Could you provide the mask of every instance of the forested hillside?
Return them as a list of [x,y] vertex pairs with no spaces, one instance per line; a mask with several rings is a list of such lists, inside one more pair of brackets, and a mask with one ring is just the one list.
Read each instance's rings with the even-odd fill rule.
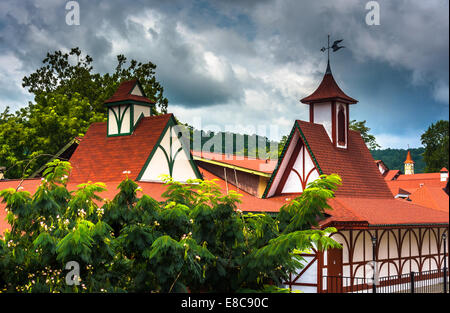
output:
[[[404,170],[404,162],[407,154],[407,150],[403,149],[389,149],[383,149],[371,150],[371,154],[375,160],[381,160],[391,169]],[[425,168],[425,163],[422,155],[426,149],[422,148],[413,148],[415,149],[410,149],[412,158],[415,162],[415,173],[423,173]]]
[[[193,138],[201,138],[202,148],[205,151],[212,151],[220,153],[233,152],[238,155],[256,156],[255,150],[258,151],[258,146],[266,145],[267,149],[272,144],[275,148],[278,143],[276,142],[272,142],[265,137],[258,136],[254,134],[250,135],[222,132],[217,133],[205,131],[199,132],[201,131],[190,129],[195,133],[191,135],[191,146]],[[375,160],[381,160],[391,169],[404,170],[404,162],[406,158],[407,150],[405,149],[383,149],[369,150]],[[412,158],[415,162],[415,173],[423,173],[425,168],[425,163],[422,155],[426,149],[422,148],[413,148],[415,149],[410,149]],[[259,154],[258,156],[263,158],[265,157],[276,158],[276,150],[265,156]],[[244,149],[236,149],[235,141],[244,143]],[[285,141],[281,142],[280,152]],[[196,150],[195,147],[190,146]]]

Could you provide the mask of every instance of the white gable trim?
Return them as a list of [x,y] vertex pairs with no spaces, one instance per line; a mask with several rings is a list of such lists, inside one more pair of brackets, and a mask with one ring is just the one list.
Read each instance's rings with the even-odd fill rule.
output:
[[181,182],[185,182],[190,179],[194,179],[199,178],[194,169],[193,161],[190,156],[189,149],[185,149],[182,145],[182,141],[178,137],[173,127],[169,126],[165,131],[160,142],[154,148],[155,151],[150,160],[147,164],[139,180],[141,181],[158,182],[162,182],[162,178],[161,175],[167,175],[172,177],[176,181]]
[[297,193],[302,192],[306,188],[307,184],[319,178],[319,174],[315,166],[315,165],[306,149],[305,145],[302,145],[299,152],[297,156],[291,156],[296,158],[296,160],[282,190],[281,194],[290,193]]

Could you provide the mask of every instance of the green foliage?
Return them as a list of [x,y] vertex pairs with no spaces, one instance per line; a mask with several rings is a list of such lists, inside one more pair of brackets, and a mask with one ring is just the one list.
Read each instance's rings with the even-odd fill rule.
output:
[[42,61],[44,65],[28,76],[24,76],[22,86],[32,93],[37,96],[41,94],[56,94],[66,95],[70,98],[76,93],[80,94],[83,99],[87,99],[95,112],[106,113],[106,108],[103,102],[110,97],[115,91],[121,82],[124,81],[137,78],[140,82],[146,95],[151,99],[155,101],[161,112],[167,112],[168,101],[163,95],[163,87],[156,81],[155,74],[156,65],[151,62],[143,63],[132,59],[129,66],[125,67],[127,60],[124,55],[117,55],[117,65],[114,72],[105,74],[93,73],[93,59],[88,54],[83,58],[81,50],[77,47],[71,49],[70,53],[64,53],[60,51],[56,51],[53,53],[47,53],[46,58]]
[[106,107],[103,102],[112,96],[121,82],[126,80],[138,78],[147,96],[155,101],[160,112],[167,112],[168,101],[163,95],[163,87],[155,80],[155,73],[156,65],[150,62],[143,63],[132,60],[126,68],[126,58],[122,55],[117,56],[117,67],[113,73],[100,74],[93,72],[92,64],[93,60],[88,54],[84,58],[79,48],[73,48],[68,54],[57,51],[48,54],[43,61],[43,66],[23,79],[23,87],[27,88],[35,96],[34,102],[12,114],[7,107],[0,115],[0,165],[7,168],[5,178],[18,178],[27,177],[32,174],[75,137],[84,135],[91,123],[106,121]]
[[449,168],[449,120],[440,120],[433,124],[423,133],[421,137],[421,141],[425,148],[423,155],[426,165],[425,172],[439,172],[442,167]]
[[[11,228],[0,240],[0,291],[11,292],[237,292],[285,292],[289,290],[277,287],[296,269],[304,267],[304,261],[297,252],[311,249],[313,245],[321,250],[340,246],[327,235],[337,230],[331,228],[323,230],[313,229],[327,205],[326,200],[334,196],[334,192],[340,184],[340,178],[336,175],[324,176],[309,185],[302,195],[283,207],[279,216],[275,218],[265,214],[243,213],[240,209],[239,194],[231,192],[227,195],[222,194],[219,187],[212,181],[191,180],[186,184],[177,183],[167,176],[163,202],[159,202],[146,195],[141,195],[141,190],[136,182],[126,179],[119,184],[119,192],[110,202],[99,195],[106,190],[102,183],[88,183],[79,185],[76,190],[68,192],[66,186],[70,163],[56,160],[49,164],[40,186],[34,195],[19,189],[7,189],[0,192],[0,196],[6,207]],[[65,280],[67,273],[64,266],[70,261],[76,261],[80,266],[80,285],[67,285]]]
[[280,157],[286,143],[287,143],[288,137],[289,136],[284,135],[280,141],[278,148],[278,156]]
[[362,121],[351,120],[349,126],[350,130],[358,131],[361,135],[368,148],[372,150],[379,148],[381,147],[377,144],[376,139],[373,135],[369,134],[370,129],[366,125],[366,120]]

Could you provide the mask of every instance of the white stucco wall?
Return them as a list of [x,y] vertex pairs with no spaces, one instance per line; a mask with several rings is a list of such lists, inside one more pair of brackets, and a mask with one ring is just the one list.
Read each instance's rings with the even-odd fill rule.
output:
[[[127,108],[127,105],[119,105],[117,106],[109,107],[108,112],[108,134],[110,135],[114,135],[118,134],[118,127],[116,118],[113,112],[113,110],[116,114],[118,119],[120,119],[121,115],[123,115],[120,132],[123,133],[129,133],[130,131],[130,124],[131,112],[130,108],[131,107]],[[125,108],[126,110],[124,114],[124,112]]]
[[139,87],[138,88],[138,84],[136,84],[136,85],[133,89],[131,93],[132,95],[143,96],[143,95]]
[[[377,244],[377,250],[378,276],[381,277],[410,273],[412,271],[419,271],[418,263],[422,264],[422,271],[427,271],[437,269],[437,264],[432,256],[438,254],[438,248],[436,240],[437,228],[422,228],[424,229],[414,228],[411,233],[406,229],[400,229],[400,235],[403,239],[400,257],[398,254],[398,248],[397,244],[399,235],[398,229],[384,233],[381,238],[382,231],[379,231],[379,236]],[[372,244],[370,235],[367,233],[359,235],[355,242],[356,230],[353,234],[354,247],[353,258],[353,263],[367,263],[367,266],[361,266],[355,271],[358,264],[353,265],[353,277],[367,277],[372,259]],[[350,231],[341,231],[340,234],[333,235],[332,238],[343,245],[343,276],[350,276],[350,265],[345,263],[349,263],[349,250],[347,244],[350,240]],[[419,245],[417,241],[421,236],[422,242],[421,253],[419,253]],[[403,264],[402,270],[399,274],[397,270]],[[411,255],[416,261],[407,260]],[[326,258],[324,254],[324,265],[327,265]],[[385,261],[389,259],[389,263]]]
[[331,103],[327,102],[325,103],[315,103],[314,106],[314,123],[323,125],[331,141],[332,139],[332,124],[331,107]]
[[134,105],[134,114],[133,125],[136,125],[136,123],[141,115],[142,114],[146,117],[151,115],[151,108],[147,106],[138,105]]
[[[156,151],[144,172],[140,180],[143,181],[161,181],[161,175],[170,175],[169,166],[165,154],[161,148],[156,148]],[[186,151],[182,150],[177,154],[174,164],[172,176],[175,181],[184,182],[190,179],[195,179],[196,177],[194,170],[189,161],[189,156]],[[176,136],[174,130],[169,128],[164,135],[160,143],[160,144],[165,150],[168,155],[170,154],[170,134],[172,134],[172,157],[174,157],[176,152],[181,146],[181,141]]]
[[[300,284],[304,283],[309,284],[316,284],[317,280],[318,262],[314,259],[315,255],[312,251],[310,256],[303,256],[304,260],[305,258],[304,268],[310,263],[311,264],[296,282]],[[296,291],[300,291],[304,293],[317,293],[317,287],[313,286],[304,286],[292,285],[290,290]],[[303,269],[298,269],[291,275],[293,280]],[[283,288],[289,288],[288,284],[283,286]]]

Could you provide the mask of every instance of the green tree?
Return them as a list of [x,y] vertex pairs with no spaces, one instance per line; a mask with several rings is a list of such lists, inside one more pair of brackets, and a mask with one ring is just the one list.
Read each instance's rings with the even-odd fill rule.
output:
[[69,97],[76,93],[80,94],[82,98],[87,98],[93,110],[97,112],[107,112],[103,102],[110,97],[115,91],[121,82],[124,81],[137,78],[140,82],[147,97],[155,101],[160,112],[167,113],[168,100],[163,95],[163,88],[156,79],[155,74],[156,65],[151,62],[143,63],[132,59],[129,66],[125,67],[127,60],[124,55],[117,55],[117,64],[114,73],[99,74],[93,72],[93,59],[87,54],[84,58],[80,49],[77,47],[71,49],[70,53],[64,53],[60,51],[47,54],[43,61],[44,65],[29,75],[24,77],[21,85],[36,96],[42,93],[57,93],[65,95]]
[[[404,149],[394,149],[388,148],[386,149],[378,149],[370,151],[374,160],[381,160],[387,165],[390,170],[399,170],[404,171],[404,163],[408,150]],[[411,156],[415,163],[414,169],[415,173],[423,173],[425,168],[425,163],[423,159],[423,152],[426,150],[422,147],[418,148],[411,148],[409,149]]]
[[366,125],[366,120],[362,121],[351,120],[349,126],[349,128],[360,133],[364,141],[369,149],[372,150],[376,149],[381,147],[377,144],[375,137],[369,133],[370,129]]
[[57,152],[74,137],[84,135],[91,123],[106,121],[105,114],[92,110],[88,99],[75,92],[71,97],[53,92],[46,93],[42,92],[35,97],[36,102],[11,115],[8,108],[0,116],[0,143],[2,147],[0,151],[0,163],[7,168],[5,176],[9,178],[16,178],[25,177],[33,173],[37,168],[42,166],[53,155]]
[[278,157],[280,157],[286,143],[287,143],[288,137],[289,136],[284,135],[280,141],[278,147]]
[[31,137],[31,130],[25,127],[24,126],[23,119],[20,115],[10,114],[8,106],[4,112],[0,113],[0,165],[6,167],[5,177],[21,177],[23,169],[28,161],[26,160],[27,156],[32,149],[31,144],[33,143],[29,140]]
[[426,165],[425,172],[437,172],[443,167],[449,168],[449,120],[440,120],[435,123],[432,123],[429,127],[421,136],[421,141],[425,148],[423,155]]
[[[334,196],[334,192],[341,180],[337,175],[323,176],[309,186],[301,196],[282,208],[277,218],[262,214],[243,213],[239,209],[239,194],[231,192],[224,196],[213,181],[194,180],[187,184],[178,183],[168,178],[166,184],[167,188],[163,195],[166,201],[158,202],[141,192],[136,182],[126,179],[120,183],[118,193],[113,200],[102,200],[101,193],[106,190],[103,183],[88,183],[79,185],[75,191],[69,192],[66,187],[70,163],[55,160],[49,163],[41,184],[34,195],[18,188],[0,191],[0,197],[6,205],[8,221],[12,228],[0,240],[0,291],[7,292],[187,292],[287,291],[276,287],[293,271],[304,266],[304,261],[297,251],[309,250],[313,244],[321,250],[341,246],[327,235],[337,230],[330,228],[323,230],[310,229],[322,215],[327,199]],[[80,266],[80,285],[66,285],[65,263],[75,260]]]

